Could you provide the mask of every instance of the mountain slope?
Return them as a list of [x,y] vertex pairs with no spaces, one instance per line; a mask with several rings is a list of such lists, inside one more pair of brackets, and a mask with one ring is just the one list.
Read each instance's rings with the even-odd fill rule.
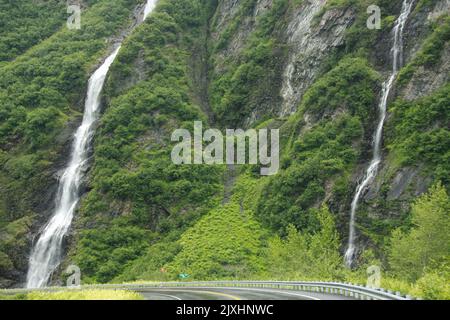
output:
[[[293,278],[350,279],[363,275],[366,264],[379,263],[395,278],[414,282],[422,277],[449,277],[443,263],[412,277],[391,257],[407,252],[393,253],[391,243],[402,243],[395,235],[397,227],[406,235],[415,228],[416,201],[424,202],[436,216],[448,189],[450,140],[449,127],[449,8],[447,0],[416,0],[403,32],[404,62],[390,96],[382,150],[383,159],[377,177],[363,196],[357,213],[358,271],[350,272],[339,261],[347,243],[350,207],[354,192],[372,157],[372,139],[377,123],[381,87],[391,71],[392,27],[404,1],[300,0],[160,0],[154,13],[126,39],[110,72],[104,94],[103,112],[94,141],[92,164],[86,177],[85,190],[68,242],[66,264],[79,264],[86,282],[176,279],[180,273],[189,273],[193,279],[242,278]],[[66,145],[81,110],[86,80],[95,63],[111,45],[103,41],[121,33],[140,1],[104,1],[98,1],[86,10],[86,26],[77,34],[63,29],[11,61],[1,62],[0,91],[1,111],[0,150],[0,273],[3,286],[22,281],[31,239],[52,211],[56,171],[64,165],[68,150]],[[192,129],[195,120],[202,120],[205,128],[280,128],[281,170],[273,177],[260,177],[258,166],[178,166],[171,163],[171,133],[178,128]],[[382,9],[382,29],[373,31],[366,27],[367,7],[374,3]],[[289,261],[298,269],[278,270]],[[326,271],[324,264],[336,267]],[[432,195],[420,197],[430,189]]]

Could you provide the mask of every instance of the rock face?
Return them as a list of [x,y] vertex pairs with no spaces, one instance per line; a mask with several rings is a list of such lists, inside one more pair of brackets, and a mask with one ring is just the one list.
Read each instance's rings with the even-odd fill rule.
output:
[[[279,62],[282,73],[282,83],[278,84],[280,90],[274,98],[279,101],[274,105],[267,106],[263,105],[259,109],[254,109],[251,116],[245,123],[250,124],[264,117],[268,111],[280,117],[288,116],[296,111],[303,95],[316,79],[323,62],[335,48],[343,44],[345,32],[355,19],[355,14],[353,8],[337,8],[323,12],[322,16],[317,18],[326,5],[327,0],[309,0],[303,2],[284,17],[286,27],[278,31],[277,38],[286,48],[287,54],[285,59]],[[237,58],[245,46],[249,36],[254,32],[256,21],[262,17],[273,5],[273,0],[257,0],[251,15],[241,20],[228,46],[220,53],[217,65],[213,66],[216,73],[221,71],[221,62],[231,58]],[[212,35],[213,39],[218,40],[220,32],[228,27],[239,10],[239,1],[233,0],[220,1],[216,12]]]
[[332,51],[335,48],[342,45],[344,37],[345,31],[351,24],[354,19],[354,14],[352,9],[334,9],[325,12],[319,23],[314,19],[324,7],[326,1],[320,0],[315,1],[305,1],[292,15],[292,19],[286,32],[287,43],[289,50],[289,57],[283,75],[283,83],[281,91],[283,102],[279,112],[279,116],[286,116],[295,112],[300,101],[303,95],[315,80],[324,60]]
[[[440,60],[435,66],[430,68],[426,66],[419,66],[408,84],[407,84],[398,95],[407,100],[414,100],[429,95],[434,91],[449,81],[450,69],[450,45],[447,41]],[[422,44],[420,41],[416,41],[417,37],[422,38],[425,30],[429,30],[432,24],[436,22],[441,17],[450,12],[450,0],[440,0],[435,2],[435,6],[426,8],[413,17],[406,31],[407,38],[410,48],[406,53],[408,59],[412,60],[419,50]]]
[[[284,27],[276,31],[276,37],[285,47],[286,53],[278,64],[282,72],[281,83],[275,84],[281,89],[270,99],[263,99],[261,105],[253,109],[246,123],[251,124],[268,116],[286,118],[296,112],[303,99],[304,95],[308,90],[323,73],[324,64],[334,53],[345,45],[347,32],[359,17],[354,6],[348,5],[327,7],[327,0],[302,1],[284,16]],[[362,207],[368,217],[381,220],[390,217],[398,217],[408,211],[412,200],[427,190],[432,181],[421,164],[415,167],[396,167],[391,161],[387,150],[385,150],[382,163],[376,181],[370,185],[362,199]],[[426,4],[418,0],[404,31],[404,66],[413,61],[422,49],[425,39],[432,33],[432,24],[450,11],[448,0],[437,0]],[[402,86],[395,86],[388,100],[392,101],[399,98],[411,101],[428,96],[448,82],[450,71],[449,42],[446,42],[440,61],[433,66],[418,66],[408,83]],[[238,59],[244,48],[247,40],[255,29],[259,19],[274,6],[275,1],[265,0],[256,1],[252,13],[241,20],[232,36],[228,46],[221,51],[219,61],[230,59]],[[383,20],[386,28],[377,34],[371,56],[375,67],[382,79],[390,72],[392,63],[390,49],[392,45],[392,37],[387,20]],[[213,27],[215,40],[219,39],[220,30],[225,29],[239,12],[239,1],[225,0],[219,2]],[[356,186],[368,163],[371,156],[369,149],[361,151],[364,156],[352,176],[352,185]],[[344,235],[352,194],[348,194],[347,203],[339,203],[336,207],[336,213],[343,219],[342,231]],[[300,132],[306,132],[312,125],[309,120],[315,118],[314,114],[304,114],[305,120]],[[371,134],[375,128],[367,128],[367,141],[361,145],[355,145],[355,148],[363,148],[371,146]],[[392,21],[401,9],[401,1],[391,4]],[[213,66],[215,72],[221,72],[221,64]],[[327,192],[325,199],[333,199],[333,195]],[[382,19],[386,18],[387,13],[382,12]],[[270,101],[268,106],[264,101]],[[355,189],[351,187],[349,193]]]
[[[195,48],[185,49],[183,56],[188,62],[187,78],[179,82],[188,83],[193,104],[198,105],[211,124],[221,125],[209,95],[213,75],[224,73],[230,63],[240,65],[245,58],[251,37],[257,33],[260,21],[278,5],[284,1],[288,7],[277,21],[271,21],[275,26],[269,36],[278,44],[272,70],[265,72],[275,74],[270,80],[270,90],[254,93],[256,102],[241,120],[245,127],[253,127],[269,119],[279,127],[291,123],[295,129],[289,128],[289,137],[302,137],[322,120],[337,121],[349,113],[348,106],[343,104],[319,115],[309,111],[296,118],[296,114],[310,88],[325,75],[327,64],[331,59],[339,60],[343,56],[358,56],[357,52],[346,51],[350,31],[365,12],[353,1],[299,0],[215,0],[210,14],[197,39],[189,39]],[[357,223],[368,229],[373,225],[406,215],[414,198],[427,191],[433,180],[423,163],[399,165],[394,159],[386,143],[383,147],[383,159],[376,179],[367,189],[361,199],[360,214]],[[59,134],[60,155],[52,165],[45,191],[35,195],[32,218],[19,220],[7,230],[0,223],[0,287],[16,286],[24,282],[32,237],[45,222],[52,211],[59,170],[64,167],[69,153],[71,135],[78,124],[72,119]],[[344,187],[337,192],[331,178],[323,186],[323,195],[311,207],[326,203],[337,216],[342,240],[346,238],[352,194],[369,163],[371,156],[371,140],[376,122],[372,119],[377,113],[376,106],[366,106],[364,137],[350,145],[359,159],[348,171]],[[400,99],[412,102],[431,95],[448,82],[450,71],[450,45],[446,39],[438,62],[432,65],[417,64],[407,81],[401,85],[395,85],[390,98],[390,102]],[[405,66],[415,61],[436,24],[450,11],[450,0],[415,0],[416,7],[406,25],[404,32],[404,54]],[[133,60],[122,64],[124,77],[113,78],[120,72],[112,73],[105,91],[105,104],[110,105],[111,101],[137,87],[150,77],[152,62],[167,63],[143,53],[145,45],[125,41],[123,48],[128,51],[124,56],[134,56]],[[352,41],[364,41],[363,36],[372,36],[375,40],[366,59],[375,73],[383,80],[391,68],[390,53],[392,38],[389,23],[400,12],[401,1],[395,1],[387,6],[393,12],[381,14],[386,27],[369,35],[363,32]],[[129,144],[132,157],[141,152],[157,152],[171,132],[167,129],[143,134]],[[119,41],[134,30],[142,16],[143,7],[141,2],[129,15],[133,23],[108,40],[111,44]],[[132,215],[133,202],[114,199],[107,221],[123,215]],[[224,205],[230,201],[239,170],[229,167],[224,180]],[[157,229],[159,221],[158,212],[164,211],[168,217],[179,213],[155,206],[152,210],[144,206],[137,211],[152,215],[151,229]],[[67,251],[75,250],[74,237],[82,228],[96,228],[96,219],[86,219],[67,241]],[[162,123],[174,120],[159,110],[153,110],[147,125],[158,118]],[[361,231],[359,238],[361,247],[374,245]],[[3,244],[14,248],[14,259],[3,254]],[[148,43],[167,40],[162,33],[161,38],[148,39]],[[177,30],[170,37],[183,37],[183,30]],[[184,72],[181,67],[172,72],[177,75]],[[386,126],[392,121],[392,116],[388,115]],[[81,112],[81,101],[75,108]],[[143,92],[133,91],[137,97]],[[128,133],[120,128],[116,132]],[[3,156],[0,148],[0,165]],[[155,51],[155,56],[165,51]],[[3,209],[0,200],[0,216]],[[0,194],[2,189],[0,171]],[[218,45],[225,38],[224,45]],[[131,52],[139,52],[135,57]],[[388,103],[388,113],[392,111]],[[135,169],[131,164],[129,170]],[[293,184],[298,181],[287,181]]]
[[400,93],[403,98],[410,101],[426,96],[430,94],[443,85],[448,82],[450,71],[450,46],[447,42],[440,61],[435,67],[429,68],[425,66],[419,66],[410,81]]
[[[380,172],[378,181],[372,187],[368,192],[367,199],[381,199],[385,198],[390,201],[398,200],[402,200],[406,203],[411,199],[425,192],[431,181],[423,171],[423,167],[411,168],[399,168],[395,173],[389,172],[391,164],[385,159],[383,167]],[[430,67],[422,65],[418,65],[408,83],[396,90],[390,99],[393,100],[397,98],[412,101],[416,100],[422,97],[428,96],[448,82],[450,71],[450,44],[446,42],[439,62]],[[446,0],[437,0],[432,7],[423,7],[419,12],[415,12],[408,23],[405,27],[405,50],[404,54],[405,58],[404,64],[405,66],[414,61],[423,44],[423,40],[431,31],[431,24],[439,18],[450,11],[450,1]],[[382,195],[380,189],[382,184],[387,185],[389,190],[387,195]]]
[[[369,187],[361,201],[365,216],[360,219],[360,224],[366,228],[378,221],[385,221],[389,219],[398,219],[409,212],[413,199],[426,192],[433,182],[432,178],[424,165],[420,164],[405,167],[395,164],[387,149],[384,149],[383,161],[376,179]],[[449,66],[450,61],[448,40],[445,44],[439,61],[432,66],[420,65],[415,66],[410,80],[405,84],[396,86],[389,100],[401,99],[413,102],[418,99],[429,96],[448,83],[450,71]],[[421,7],[413,13],[405,28],[404,50],[404,66],[414,62],[423,47],[424,41],[432,32],[431,24],[450,11],[450,1],[446,0],[434,1],[433,6]],[[361,250],[370,245],[367,240],[360,237],[359,241]],[[388,115],[387,126],[390,121],[390,115]],[[343,210],[342,215],[347,214]]]

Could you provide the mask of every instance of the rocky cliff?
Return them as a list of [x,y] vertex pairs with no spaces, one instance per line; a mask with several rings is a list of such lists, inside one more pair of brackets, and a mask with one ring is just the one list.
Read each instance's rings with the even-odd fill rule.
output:
[[[82,268],[85,281],[99,281],[147,279],[168,280],[189,269],[196,278],[245,278],[266,270],[260,259],[268,237],[288,235],[290,227],[313,234],[317,231],[316,211],[325,205],[335,217],[341,241],[341,252],[345,251],[352,196],[371,159],[373,134],[377,123],[381,86],[391,69],[392,26],[401,9],[402,1],[300,0],[161,0],[154,14],[126,40],[110,73],[104,95],[104,109],[95,138],[91,169],[87,174],[86,188],[67,247],[66,264],[75,262]],[[448,187],[449,113],[449,0],[416,0],[404,31],[404,66],[399,73],[388,104],[388,116],[383,137],[383,160],[376,179],[364,193],[357,215],[358,253],[371,248],[382,261],[386,259],[386,245],[392,230],[401,225],[408,229],[410,208],[415,199],[439,181]],[[52,100],[58,112],[53,126],[42,120],[38,127],[49,128],[44,141],[33,144],[26,130],[9,135],[6,125],[0,126],[1,141],[0,158],[0,286],[18,285],[23,279],[32,239],[51,212],[56,173],[65,159],[69,134],[79,117],[79,103],[89,71],[107,47],[104,40],[120,33],[129,20],[137,3],[121,0],[116,13],[122,22],[109,29],[94,20],[103,18],[100,2],[92,11],[92,27],[89,23],[84,32],[96,40],[94,47],[73,55],[82,73],[72,79],[62,70],[54,70],[54,77],[77,83],[72,89],[58,85],[52,89],[63,96],[71,94],[69,101]],[[255,176],[256,168],[215,166],[178,167],[170,162],[171,132],[178,127],[191,128],[194,120],[203,120],[205,125],[222,129],[268,127],[281,129],[281,171],[271,178]],[[61,44],[57,34],[12,61],[1,62],[2,74],[0,78],[0,98],[11,104],[13,82],[25,87],[27,81],[33,81],[34,97],[19,96],[25,113],[14,118],[10,109],[0,119],[13,119],[23,128],[32,121],[31,108],[47,108],[49,104],[36,98],[43,89],[53,84],[39,82],[38,66],[56,67],[45,56],[53,42]],[[367,29],[367,6],[377,4],[381,11],[381,30]],[[46,182],[44,187],[25,186],[35,179]],[[34,169],[42,165],[44,177]],[[30,156],[33,160],[32,169],[27,166]],[[73,44],[73,35],[68,35],[67,42]],[[26,67],[29,73],[16,74]],[[199,268],[191,267],[200,260]],[[37,66],[29,63],[36,58]]]

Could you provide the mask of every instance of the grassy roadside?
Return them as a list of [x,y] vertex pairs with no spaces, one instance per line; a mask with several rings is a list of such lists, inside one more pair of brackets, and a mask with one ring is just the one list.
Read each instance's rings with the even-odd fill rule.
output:
[[138,293],[132,291],[122,290],[108,290],[90,289],[88,290],[75,290],[52,292],[35,291],[27,294],[23,294],[11,295],[0,294],[0,300],[143,300],[143,297]]

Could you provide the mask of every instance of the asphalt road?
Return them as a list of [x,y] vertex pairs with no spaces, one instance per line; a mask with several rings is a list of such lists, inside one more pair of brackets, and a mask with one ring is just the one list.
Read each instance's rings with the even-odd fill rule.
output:
[[140,290],[135,290],[143,295],[146,300],[349,300],[353,298],[348,297],[311,292],[307,292],[278,289],[254,288],[202,288],[197,287],[193,288],[160,288]]

